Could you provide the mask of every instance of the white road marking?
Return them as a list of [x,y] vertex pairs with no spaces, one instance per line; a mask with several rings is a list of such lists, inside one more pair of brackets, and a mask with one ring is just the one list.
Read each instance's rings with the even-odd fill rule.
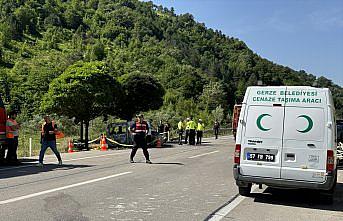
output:
[[214,151],[206,153],[193,156],[187,158],[189,158],[190,159],[199,157],[211,154],[219,152],[219,150],[215,150],[217,151]]
[[[95,158],[104,157],[110,156],[124,154],[122,153],[115,153],[111,154],[105,154],[101,155],[93,156],[78,158],[71,159],[67,160],[64,160],[62,159],[63,162],[67,162],[80,160],[89,159]],[[0,171],[8,170],[13,169],[24,168],[36,166],[36,164],[31,164],[29,165],[25,165],[13,167],[7,168],[1,168]],[[50,161],[45,163],[49,164],[47,163],[53,163],[57,161]]]
[[[236,207],[245,199],[248,198],[240,195],[236,198],[230,203],[224,207],[222,208],[214,214],[213,215],[208,221],[219,221],[221,220],[228,214]],[[252,193],[258,186],[256,185],[254,185],[251,190]]]
[[58,191],[67,189],[84,185],[101,181],[112,178],[128,174],[133,173],[130,171],[126,172],[125,172],[108,176],[91,180],[86,181],[65,186],[48,190],[40,192],[22,196],[6,200],[2,201],[0,201],[0,205],[8,204],[14,202],[18,201],[35,197],[42,195],[47,194]]

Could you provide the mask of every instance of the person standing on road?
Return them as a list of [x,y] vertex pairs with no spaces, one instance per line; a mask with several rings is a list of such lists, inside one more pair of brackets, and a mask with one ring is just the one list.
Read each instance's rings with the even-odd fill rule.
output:
[[164,130],[165,136],[167,141],[169,141],[170,137],[169,138],[170,132],[170,125],[168,121],[167,121],[164,126]]
[[183,131],[184,127],[182,119],[180,119],[180,121],[178,123],[178,136],[179,134],[178,139],[178,144],[181,145],[182,145],[182,141]]
[[164,133],[164,125],[162,120],[160,120],[158,127],[158,134],[159,132],[162,136],[164,135],[160,133]]
[[39,156],[39,161],[38,166],[43,166],[43,163],[44,155],[48,147],[50,147],[56,156],[58,160],[58,165],[62,167],[62,160],[59,152],[56,145],[56,134],[58,131],[57,126],[54,121],[51,120],[50,116],[46,115],[44,118],[44,122],[45,121],[42,125],[41,132],[41,148]]
[[215,138],[216,139],[218,139],[219,129],[220,131],[220,125],[217,119],[216,119],[213,127]]
[[189,123],[189,144],[191,145],[195,145],[195,138],[196,124],[193,120],[193,117],[191,117]]
[[149,158],[149,153],[147,149],[146,138],[147,131],[149,130],[148,125],[146,121],[144,121],[144,118],[142,114],[138,115],[136,115],[136,120],[131,126],[130,131],[132,132],[133,136],[133,142],[134,140],[133,146],[130,157],[130,163],[134,163],[134,157],[136,153],[138,148],[140,147],[143,149],[143,153],[145,157],[146,161],[146,163],[150,164],[152,163]]
[[6,122],[6,134],[8,151],[7,153],[6,160],[8,164],[19,164],[17,157],[18,140],[19,132],[20,125],[18,124],[16,120],[17,114],[15,111],[11,111],[9,114],[9,116]]
[[203,132],[204,128],[204,124],[202,123],[202,119],[199,119],[197,127],[197,144],[199,144],[199,146],[202,142]]
[[187,144],[188,143],[189,133],[189,126],[190,118],[187,118],[186,120],[185,135],[185,142],[183,143]]
[[148,147],[152,146],[151,145],[152,139],[152,124],[153,120],[151,119],[147,121],[148,128],[146,138],[146,142]]

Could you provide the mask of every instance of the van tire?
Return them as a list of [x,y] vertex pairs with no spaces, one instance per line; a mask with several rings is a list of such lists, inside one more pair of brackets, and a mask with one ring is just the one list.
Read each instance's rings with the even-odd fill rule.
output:
[[320,201],[324,203],[325,204],[333,204],[334,199],[334,195],[337,182],[337,171],[336,169],[335,176],[335,180],[333,185],[331,189],[326,191],[322,191],[320,194]]
[[246,197],[250,196],[251,190],[251,188],[252,184],[248,184],[248,186],[244,187],[239,187],[239,194],[243,196],[247,196]]

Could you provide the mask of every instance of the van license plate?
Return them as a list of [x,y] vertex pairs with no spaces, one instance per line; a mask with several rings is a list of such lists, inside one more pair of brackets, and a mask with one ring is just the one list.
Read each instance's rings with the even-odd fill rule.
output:
[[247,153],[247,160],[260,161],[275,162],[275,155],[271,154],[267,154],[255,153]]

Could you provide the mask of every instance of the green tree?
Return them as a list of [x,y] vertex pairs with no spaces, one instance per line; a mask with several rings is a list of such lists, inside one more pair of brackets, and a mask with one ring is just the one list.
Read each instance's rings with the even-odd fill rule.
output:
[[202,105],[206,108],[203,109],[210,111],[214,110],[217,106],[221,105],[225,105],[226,103],[225,99],[227,99],[227,97],[222,84],[220,82],[216,82],[210,81],[210,83],[204,86],[204,90],[199,99],[200,100]]
[[41,107],[43,111],[73,118],[80,122],[84,122],[85,126],[85,140],[86,148],[88,148],[88,133],[89,121],[99,116],[110,114],[114,114],[113,110],[117,109],[118,97],[120,97],[120,86],[114,78],[110,76],[108,68],[101,62],[79,62],[69,68],[61,75],[52,81],[49,86],[49,91],[44,95]]
[[217,120],[219,121],[217,122],[222,122],[224,118],[224,110],[221,106],[217,106],[215,110],[211,110],[213,111],[211,112],[214,119]]
[[238,83],[237,88],[235,95],[236,97],[236,102],[234,103],[239,103],[243,102],[244,95],[246,90],[247,86],[246,82],[244,78],[241,78]]
[[165,92],[161,84],[153,77],[151,75],[143,74],[138,72],[134,73],[121,76],[120,80],[124,94],[121,100],[120,111],[119,116],[127,120],[131,120],[135,113],[142,112],[152,110],[156,110],[160,108],[163,104],[163,97]]

